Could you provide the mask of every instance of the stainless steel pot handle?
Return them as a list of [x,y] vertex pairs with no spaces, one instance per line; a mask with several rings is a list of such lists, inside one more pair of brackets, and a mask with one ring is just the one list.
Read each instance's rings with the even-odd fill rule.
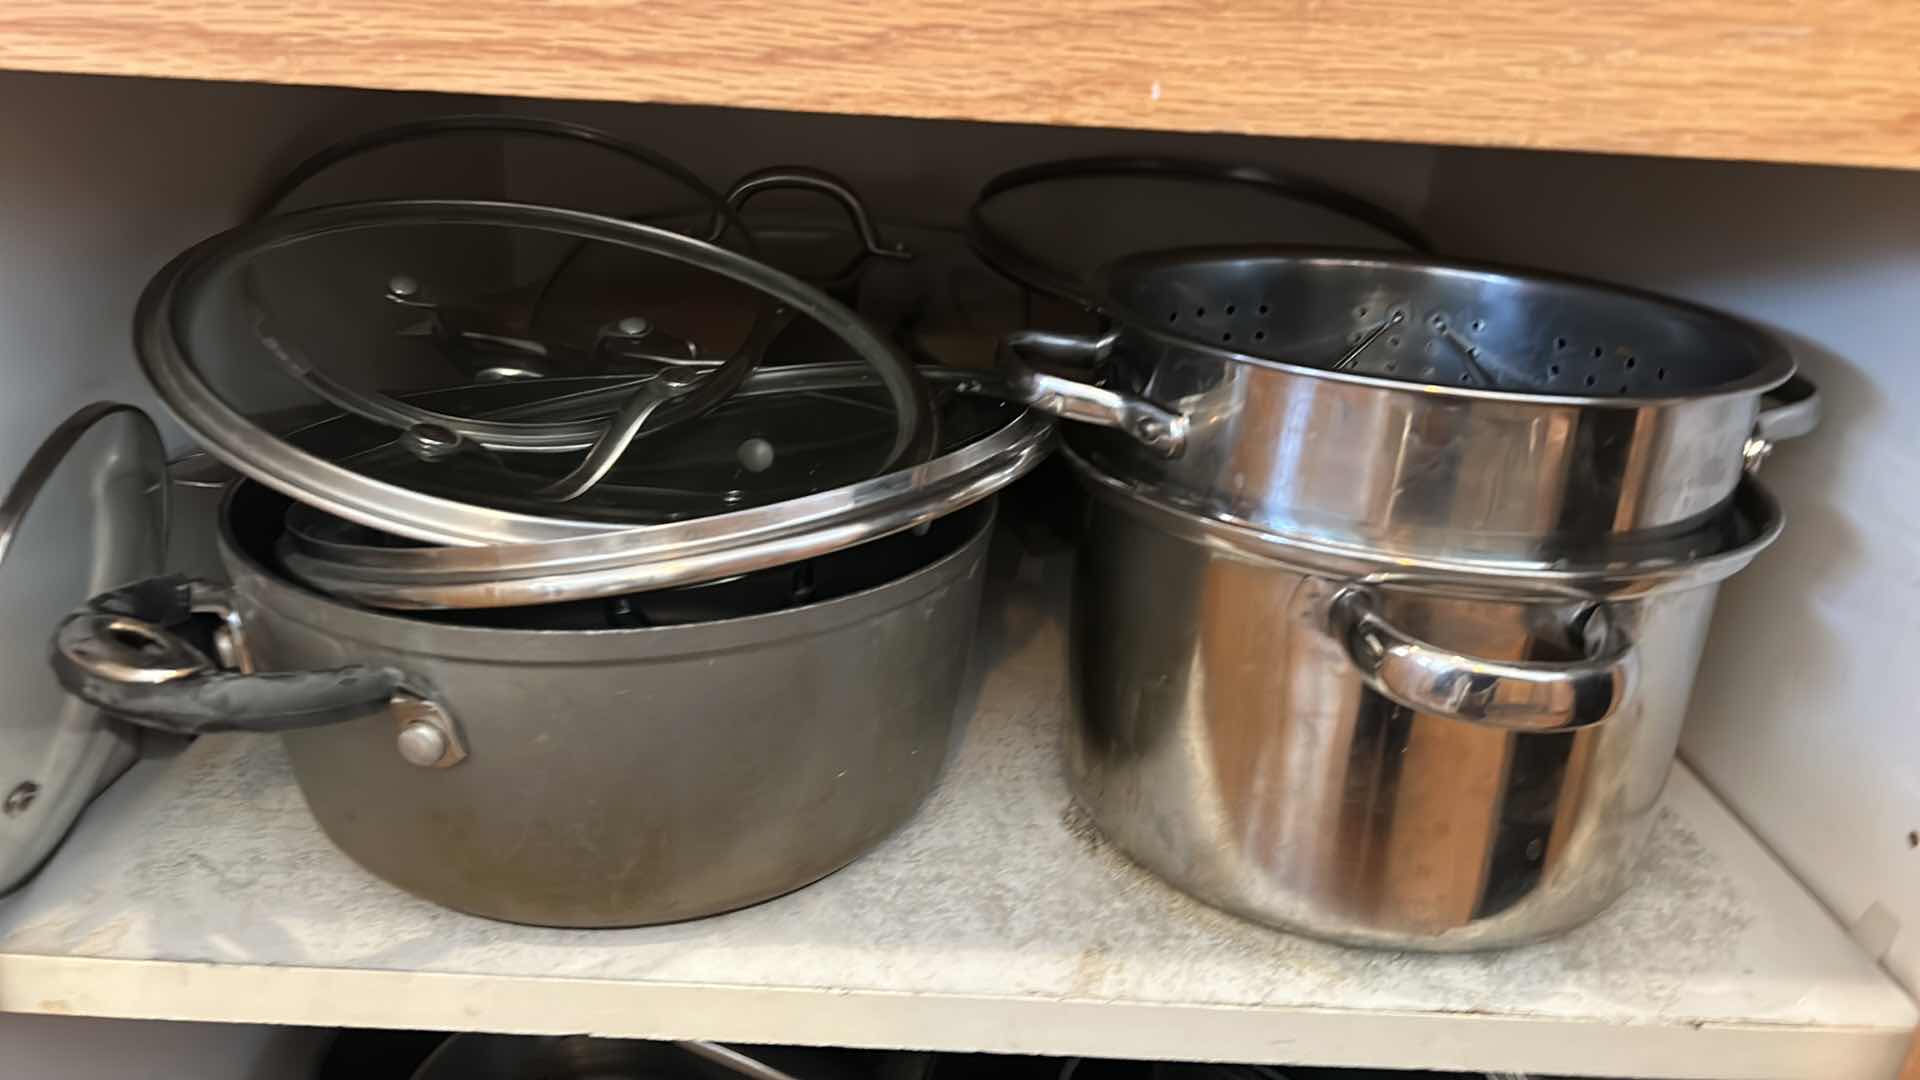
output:
[[1574,661],[1507,661],[1468,657],[1439,647],[1401,631],[1383,617],[1376,593],[1364,586],[1350,585],[1333,595],[1329,610],[1331,628],[1366,683],[1389,700],[1418,711],[1516,732],[1566,731],[1599,723],[1610,717],[1633,692],[1638,680],[1638,658],[1633,645],[1612,626],[1604,607],[1593,607],[1576,635],[1586,643],[1586,656]]
[[[424,767],[447,767],[466,757],[456,726],[444,708],[410,689],[404,673],[388,666],[352,665],[330,670],[255,673],[240,633],[240,620],[226,585],[178,576],[148,579],[101,594],[62,621],[53,638],[51,662],[57,678],[69,693],[122,719],[141,726],[189,736],[218,732],[278,732],[323,726],[390,713],[398,726],[397,745],[403,759]],[[196,615],[217,619],[210,641],[218,660],[186,637]]]
[[1187,417],[1142,398],[1092,384],[1071,373],[1034,366],[1029,357],[1086,362],[1098,361],[1111,346],[1112,338],[1087,339],[1038,331],[1016,331],[1002,340],[997,353],[1008,398],[1063,418],[1122,430],[1148,447],[1170,458],[1183,452],[1189,428]]
[[1780,386],[1766,394],[1744,449],[1744,462],[1747,472],[1755,471],[1762,465],[1778,442],[1808,435],[1817,428],[1822,417],[1822,404],[1817,386],[1803,375],[1795,374]]

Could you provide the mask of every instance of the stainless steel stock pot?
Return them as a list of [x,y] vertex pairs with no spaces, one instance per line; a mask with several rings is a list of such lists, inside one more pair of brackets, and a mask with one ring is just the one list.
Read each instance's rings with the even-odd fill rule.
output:
[[1250,918],[1353,944],[1448,950],[1514,945],[1563,931],[1594,914],[1626,888],[1671,765],[1719,582],[1751,561],[1781,530],[1781,511],[1755,481],[1745,481],[1728,512],[1688,533],[1628,550],[1595,550],[1558,568],[1370,552],[1267,533],[1199,516],[1073,457],[1092,499],[1073,602],[1074,717],[1067,740],[1072,789],[1105,833],[1132,858],[1196,896]]

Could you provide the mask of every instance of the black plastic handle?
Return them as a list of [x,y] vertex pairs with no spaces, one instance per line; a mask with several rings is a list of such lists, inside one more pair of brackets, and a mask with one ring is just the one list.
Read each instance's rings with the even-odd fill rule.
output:
[[148,579],[101,594],[63,621],[53,638],[51,664],[64,689],[82,700],[140,726],[186,735],[228,731],[276,732],[345,722],[384,712],[406,679],[397,668],[354,664],[331,670],[255,673],[223,670],[186,636],[197,615],[230,616],[224,586],[177,576]]

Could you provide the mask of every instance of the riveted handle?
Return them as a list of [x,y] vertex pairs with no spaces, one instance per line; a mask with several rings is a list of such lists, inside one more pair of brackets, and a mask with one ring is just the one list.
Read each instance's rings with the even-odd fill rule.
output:
[[[273,732],[337,723],[386,710],[405,681],[401,672],[388,666],[352,665],[332,670],[264,673],[230,670],[186,637],[186,624],[196,615],[213,615],[222,622],[215,635],[230,634],[237,623],[225,586],[181,577],[148,579],[101,595],[62,621],[54,636],[51,663],[61,684],[78,698],[141,726],[187,735],[226,731]],[[228,636],[215,639],[227,662],[240,666],[241,643]]]
[[1378,596],[1368,587],[1353,585],[1336,592],[1329,606],[1330,626],[1367,685],[1391,701],[1418,711],[1510,731],[1545,732],[1572,730],[1600,723],[1612,716],[1634,691],[1638,680],[1638,657],[1631,643],[1613,626],[1604,606],[1592,608],[1574,636],[1586,644],[1585,656],[1571,661],[1518,661],[1477,658],[1442,648],[1397,629],[1381,614]]
[[1086,338],[1036,331],[1021,331],[1008,335],[999,346],[998,359],[1008,398],[1069,420],[1119,429],[1169,459],[1183,453],[1188,431],[1188,418],[1143,398],[1089,383],[1068,369],[1036,366],[1032,359],[1090,363],[1102,358],[1111,344],[1111,338]]
[[1804,436],[1816,429],[1822,417],[1822,403],[1817,386],[1803,375],[1796,374],[1765,395],[1744,450],[1745,468],[1750,472],[1757,470],[1778,442]]

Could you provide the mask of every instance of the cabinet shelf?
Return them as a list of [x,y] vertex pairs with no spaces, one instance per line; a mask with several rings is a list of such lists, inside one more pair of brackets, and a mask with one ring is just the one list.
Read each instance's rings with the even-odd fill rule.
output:
[[1572,5],[1548,0],[1491,0],[1472,9],[1406,0],[1249,5],[1138,0],[871,4],[842,0],[610,3],[593,0],[472,0],[455,8],[428,0],[340,0],[320,5],[265,5],[235,0],[14,0],[0,9],[0,68],[691,104],[1010,122],[1518,147],[1920,168],[1920,5],[1884,0],[1791,4],[1768,0],[1651,0],[1642,4]]
[[1066,701],[1059,596],[1001,586],[987,608],[977,709],[945,779],[921,814],[872,854],[820,883],[758,907],[686,924],[618,931],[550,931],[466,917],[411,898],[363,872],[327,843],[306,810],[276,740],[209,737],[171,758],[144,762],[108,792],[37,880],[0,903],[0,1010],[177,1019],[608,1035],[1056,1054],[1715,1078],[1893,1077],[1917,1019],[1913,1003],[1687,769],[1676,770],[1636,887],[1597,921],[1549,944],[1488,955],[1426,956],[1341,948],[1265,929],[1196,903],[1121,858],[1073,809],[1060,772],[1058,738]]

